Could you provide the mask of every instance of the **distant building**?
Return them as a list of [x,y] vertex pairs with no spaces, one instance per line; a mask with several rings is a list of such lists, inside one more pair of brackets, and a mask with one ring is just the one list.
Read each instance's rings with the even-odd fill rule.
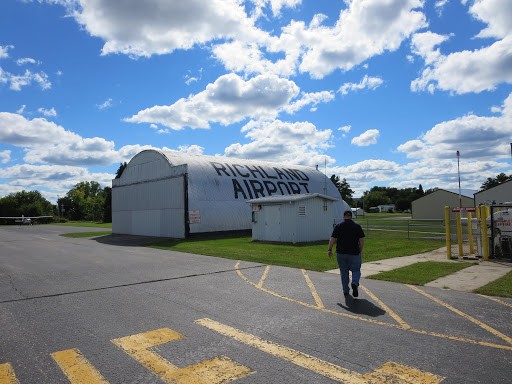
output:
[[391,213],[395,211],[395,205],[379,205],[375,207],[370,207],[369,212],[374,213]]
[[489,189],[477,192],[474,194],[475,206],[484,205],[501,204],[508,203],[512,203],[512,179],[506,182],[498,185]]
[[326,240],[330,237],[335,222],[332,218],[334,213],[334,205],[339,199],[317,193],[285,195],[276,195],[248,200],[252,208],[252,240],[296,243]]
[[364,216],[364,210],[361,208],[351,208],[353,215],[353,216],[357,217],[358,216]]
[[[441,189],[435,191],[419,198],[411,202],[412,210],[412,219],[431,219],[444,220],[445,205],[452,208],[459,207],[460,204],[458,191]],[[474,191],[470,190],[461,190],[460,199],[462,202],[462,207],[473,207],[475,206],[473,197]],[[450,216],[455,217],[454,212]]]

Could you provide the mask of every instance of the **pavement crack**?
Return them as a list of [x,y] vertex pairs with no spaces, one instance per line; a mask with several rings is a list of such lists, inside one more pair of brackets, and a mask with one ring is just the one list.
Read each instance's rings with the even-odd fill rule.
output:
[[[14,285],[10,278],[11,285],[16,292],[19,293],[22,298],[5,300],[1,300],[0,303],[1,304],[26,301],[40,299],[56,297],[84,293],[100,291],[118,288],[128,287],[155,283],[176,280],[219,274],[237,272],[237,268],[225,270],[204,273],[200,273],[168,278],[155,279],[123,284],[120,284],[102,287],[72,291],[28,297],[22,294]],[[264,267],[264,265],[258,265],[241,268],[238,268],[238,270],[245,270]]]

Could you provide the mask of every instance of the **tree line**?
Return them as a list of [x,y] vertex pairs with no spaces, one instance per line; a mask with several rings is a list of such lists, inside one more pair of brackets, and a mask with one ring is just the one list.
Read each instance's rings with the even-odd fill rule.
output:
[[[408,188],[400,189],[392,187],[386,187],[374,186],[369,191],[365,191],[362,197],[356,200],[353,196],[354,192],[345,178],[341,179],[339,176],[331,175],[330,179],[339,191],[341,196],[346,203],[354,208],[358,207],[363,208],[366,212],[371,207],[375,207],[381,205],[394,205],[397,211],[406,211],[411,209],[412,201],[436,191],[440,188],[432,188],[424,191],[421,184],[416,188]],[[481,185],[480,190],[486,190],[508,181],[512,180],[512,174],[508,175],[501,173],[493,178],[490,177]]]
[[[109,186],[102,188],[97,181],[85,181],[77,184],[67,192],[65,196],[58,198],[56,206],[45,199],[39,191],[22,191],[10,194],[0,199],[0,216],[12,217],[29,216],[54,216],[56,220],[69,220],[103,222],[112,222],[112,190]],[[394,205],[396,210],[403,211],[411,209],[411,202],[440,188],[434,188],[424,191],[421,184],[417,187],[400,189],[392,187],[384,187],[374,186],[359,199],[353,197],[354,192],[345,178],[341,179],[333,174],[329,179],[334,183],[344,201],[352,207],[360,207],[367,211],[372,207],[380,205]],[[508,181],[512,180],[512,175],[501,173],[494,178],[489,178],[481,185],[481,190],[486,190]],[[126,167],[126,163],[120,165],[115,178],[119,178]],[[3,219],[0,223],[13,222]]]

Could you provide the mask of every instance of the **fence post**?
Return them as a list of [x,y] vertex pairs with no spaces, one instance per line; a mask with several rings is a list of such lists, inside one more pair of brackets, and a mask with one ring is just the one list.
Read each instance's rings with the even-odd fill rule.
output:
[[472,213],[468,211],[467,214],[468,231],[469,251],[471,255],[474,254],[473,231],[472,233]]
[[480,222],[482,238],[482,247],[483,255],[482,255],[484,260],[487,261],[489,260],[489,242],[487,228],[486,220],[487,216],[487,207],[485,206],[480,206]]
[[445,206],[445,226],[446,240],[447,254],[447,258],[450,260],[452,258],[451,253],[451,240],[450,219],[450,208],[449,206]]

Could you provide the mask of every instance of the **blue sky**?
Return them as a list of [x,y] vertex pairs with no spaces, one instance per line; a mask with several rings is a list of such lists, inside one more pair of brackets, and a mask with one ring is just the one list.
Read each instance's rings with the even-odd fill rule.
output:
[[227,0],[1,0],[0,5],[0,197],[21,190],[39,190],[52,202],[79,182],[95,180],[108,187],[120,163],[129,160],[141,150],[151,148],[253,159],[312,166],[347,179],[357,197],[374,186],[458,189],[457,149],[460,153],[461,188],[477,190],[486,179],[502,172],[511,175],[512,109],[512,2],[503,0],[251,0],[247,1]]

